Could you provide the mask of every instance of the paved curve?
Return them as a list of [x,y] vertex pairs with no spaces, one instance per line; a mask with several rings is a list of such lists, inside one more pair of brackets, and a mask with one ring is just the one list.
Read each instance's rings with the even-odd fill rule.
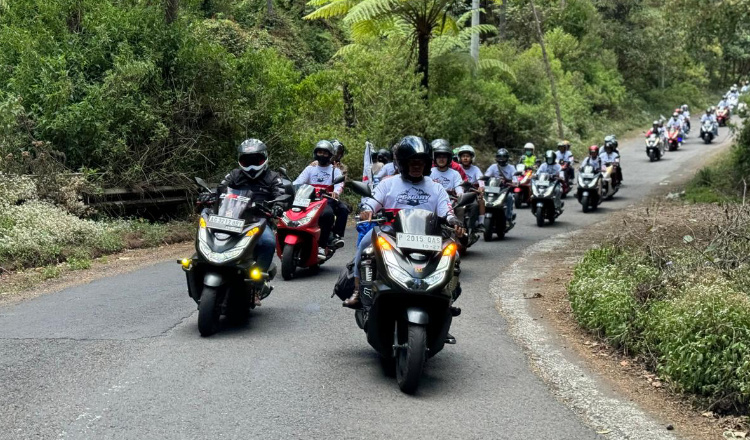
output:
[[464,293],[459,302],[464,314],[455,320],[452,332],[459,341],[429,361],[417,396],[402,395],[393,378],[383,376],[377,357],[354,322],[351,312],[329,297],[339,269],[351,257],[354,247],[350,244],[314,277],[275,282],[276,289],[244,326],[225,329],[210,339],[198,337],[195,306],[186,293],[184,275],[172,261],[33,299],[0,310],[0,438],[125,438],[408,438],[579,439],[597,438],[596,432],[550,394],[545,384],[531,371],[524,353],[507,334],[505,320],[495,311],[488,284],[527,247],[540,240],[602,219],[605,214],[635,202],[671,173],[692,172],[703,152],[727,146],[727,130],[723,128],[719,141],[709,147],[692,137],[681,151],[669,153],[661,163],[648,163],[641,138],[623,143],[626,187],[598,213],[583,215],[575,199],[568,199],[567,210],[553,227],[537,228],[528,210],[519,211],[518,225],[504,242],[478,243],[462,264]]

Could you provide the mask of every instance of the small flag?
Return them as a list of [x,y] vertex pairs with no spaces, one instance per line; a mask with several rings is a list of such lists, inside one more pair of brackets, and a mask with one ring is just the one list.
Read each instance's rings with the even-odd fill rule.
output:
[[372,159],[371,152],[374,151],[374,146],[368,141],[365,142],[366,147],[364,153],[363,172],[363,176],[362,180],[365,182],[372,182]]

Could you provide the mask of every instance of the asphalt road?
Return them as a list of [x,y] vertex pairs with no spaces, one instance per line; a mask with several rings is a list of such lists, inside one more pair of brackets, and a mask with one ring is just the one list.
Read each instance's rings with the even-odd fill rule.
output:
[[596,213],[584,215],[575,199],[567,198],[566,210],[555,225],[538,228],[528,209],[518,212],[518,225],[503,242],[477,243],[462,263],[462,315],[454,320],[452,331],[459,341],[428,362],[417,396],[402,395],[393,378],[384,375],[376,356],[355,323],[351,312],[329,297],[339,270],[353,255],[352,233],[346,247],[316,275],[288,282],[276,279],[275,290],[244,326],[228,327],[209,339],[198,336],[196,306],[186,293],[185,278],[179,266],[169,261],[132,273],[111,277],[0,309],[0,439],[32,438],[121,439],[255,438],[576,439],[596,438],[598,434],[555,398],[531,369],[521,348],[506,333],[506,322],[498,313],[488,292],[491,283],[525,248],[545,238],[601,220],[605,215],[639,200],[670,176],[692,174],[707,153],[728,146],[728,129],[722,129],[718,142],[706,147],[693,135],[682,148],[656,163],[648,163],[641,138],[622,143],[625,187]]

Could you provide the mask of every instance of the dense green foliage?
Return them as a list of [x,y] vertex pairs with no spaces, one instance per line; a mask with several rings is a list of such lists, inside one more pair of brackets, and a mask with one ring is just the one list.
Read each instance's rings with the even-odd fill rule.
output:
[[[750,404],[750,292],[747,287],[750,280],[750,243],[747,239],[750,226],[747,207],[734,207],[730,209],[712,208],[704,211],[696,205],[687,205],[672,213],[659,211],[654,217],[629,219],[647,226],[630,226],[622,235],[633,234],[627,240],[589,251],[576,268],[568,289],[574,316],[582,327],[595,333],[614,346],[642,358],[678,389],[708,397],[717,410],[745,412]],[[698,218],[710,223],[698,225]],[[681,235],[689,230],[692,235]]]
[[[365,139],[383,147],[406,133],[447,137],[454,143],[472,143],[484,152],[503,146],[514,149],[530,140],[543,145],[555,143],[550,88],[525,1],[488,5],[484,15],[483,40],[478,66],[469,59],[465,2],[444,2],[440,33],[430,34],[429,96],[415,67],[410,32],[397,20],[364,33],[362,20],[302,20],[324,1],[311,5],[270,0],[265,3],[242,0],[190,0],[180,2],[175,21],[167,20],[163,2],[136,0],[16,0],[0,3],[0,171],[24,172],[16,160],[23,151],[38,155],[34,142],[49,142],[69,169],[102,172],[106,183],[175,182],[175,177],[198,173],[212,179],[233,165],[233,147],[246,136],[264,139],[272,149],[273,163],[297,171],[307,160],[312,143],[320,138],[340,137],[350,148],[349,165],[357,172]],[[700,104],[707,87],[724,85],[749,72],[748,1],[718,2],[708,9],[699,1],[601,0],[537,1],[559,91],[566,136],[577,142],[596,140],[607,130],[621,130],[648,117],[644,110],[663,112],[679,103]],[[371,37],[356,40],[359,50],[338,50],[363,34]],[[445,32],[447,17],[453,17],[451,32]],[[501,25],[495,35],[489,32],[494,25]],[[677,7],[680,19],[671,19]]]
[[737,137],[730,153],[721,157],[720,161],[703,168],[699,171],[689,184],[686,190],[686,199],[692,202],[701,203],[735,202],[740,201],[747,196],[750,172],[750,125],[745,117],[745,122]]

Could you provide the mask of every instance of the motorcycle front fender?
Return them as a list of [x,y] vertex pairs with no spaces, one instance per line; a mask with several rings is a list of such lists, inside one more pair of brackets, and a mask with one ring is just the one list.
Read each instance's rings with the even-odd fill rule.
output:
[[220,274],[213,272],[209,272],[205,274],[203,282],[204,286],[213,287],[217,287],[222,286],[225,282],[224,277]]
[[429,317],[428,313],[424,310],[419,308],[411,307],[406,309],[406,318],[408,322],[412,324],[423,325],[427,325],[429,322]]
[[295,245],[297,244],[299,240],[299,236],[293,234],[289,234],[285,236],[284,241],[285,244]]

